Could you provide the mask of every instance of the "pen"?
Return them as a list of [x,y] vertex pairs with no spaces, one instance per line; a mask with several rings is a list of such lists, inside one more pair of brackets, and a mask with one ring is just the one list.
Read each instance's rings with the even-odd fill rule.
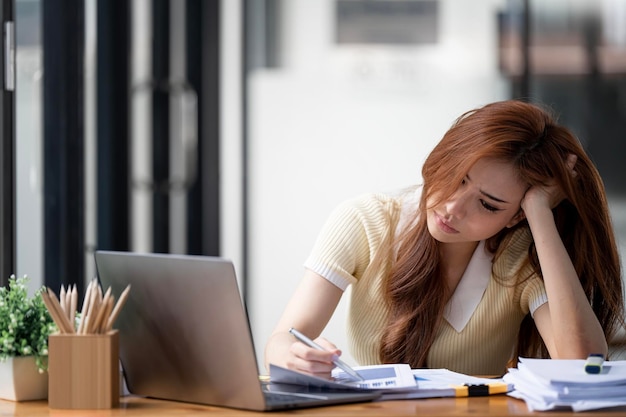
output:
[[602,367],[604,360],[604,354],[590,354],[587,359],[585,366],[585,372],[588,374],[600,374],[602,371]]
[[[300,341],[311,347],[323,351],[327,350],[294,328],[290,328],[288,331]],[[354,379],[358,381],[364,381],[364,378],[360,375],[347,364],[339,359],[333,361],[334,365],[340,368],[344,371]]]

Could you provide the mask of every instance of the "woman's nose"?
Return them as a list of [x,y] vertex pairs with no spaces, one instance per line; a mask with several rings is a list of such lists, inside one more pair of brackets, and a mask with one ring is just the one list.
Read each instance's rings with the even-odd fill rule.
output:
[[459,189],[445,204],[445,208],[447,213],[457,218],[462,218],[466,215],[467,194],[460,190]]

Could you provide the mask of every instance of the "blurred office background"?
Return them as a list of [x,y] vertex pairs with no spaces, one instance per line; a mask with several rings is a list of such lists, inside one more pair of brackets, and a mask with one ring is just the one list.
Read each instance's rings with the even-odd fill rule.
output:
[[[2,235],[2,283],[10,271],[31,276],[31,286],[83,283],[94,276],[93,249],[105,249],[219,255],[234,260],[251,321],[259,359],[270,331],[303,273],[302,264],[329,212],[341,201],[364,192],[394,190],[420,181],[421,162],[458,115],[467,110],[497,100],[519,98],[551,105],[580,138],[604,177],[622,250],[626,250],[626,194],[624,158],[626,154],[626,0],[292,0],[17,0],[4,3],[4,11],[15,23],[15,90],[8,95],[14,102],[14,145],[8,146],[4,135],[3,154],[15,150],[14,199],[8,197],[4,164],[2,218],[14,217],[15,229]],[[324,336],[345,347],[343,321],[347,300],[345,296]]]

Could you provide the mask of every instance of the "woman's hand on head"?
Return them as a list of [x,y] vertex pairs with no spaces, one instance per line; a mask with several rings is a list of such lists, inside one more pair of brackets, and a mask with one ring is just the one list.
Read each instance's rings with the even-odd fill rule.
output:
[[[566,198],[565,194],[560,187],[553,182],[552,182],[544,186],[538,185],[530,187],[526,192],[521,202],[521,207],[526,215],[526,216],[536,208],[546,208],[550,210],[554,208],[562,201]],[[576,178],[577,174],[575,170],[575,166],[577,159],[576,155],[570,154],[565,162],[572,178]]]
[[288,352],[288,356],[286,359],[286,364],[287,368],[300,372],[307,373],[321,378],[330,379],[332,369],[336,366],[332,363],[341,355],[341,351],[332,343],[321,336],[314,341],[327,350],[325,352],[318,349],[312,348],[301,342],[297,341],[292,344]]

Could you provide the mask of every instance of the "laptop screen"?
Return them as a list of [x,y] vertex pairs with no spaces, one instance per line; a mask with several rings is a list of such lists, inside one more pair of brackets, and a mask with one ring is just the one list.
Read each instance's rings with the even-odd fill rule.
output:
[[112,293],[118,295],[130,284],[129,296],[114,325],[120,332],[120,357],[129,391],[134,394],[157,398],[252,409],[263,409],[264,400],[258,376],[258,369],[248,321],[241,299],[232,262],[221,258],[162,254],[141,254],[125,252],[98,251],[95,255],[98,276],[103,290],[111,286]]

